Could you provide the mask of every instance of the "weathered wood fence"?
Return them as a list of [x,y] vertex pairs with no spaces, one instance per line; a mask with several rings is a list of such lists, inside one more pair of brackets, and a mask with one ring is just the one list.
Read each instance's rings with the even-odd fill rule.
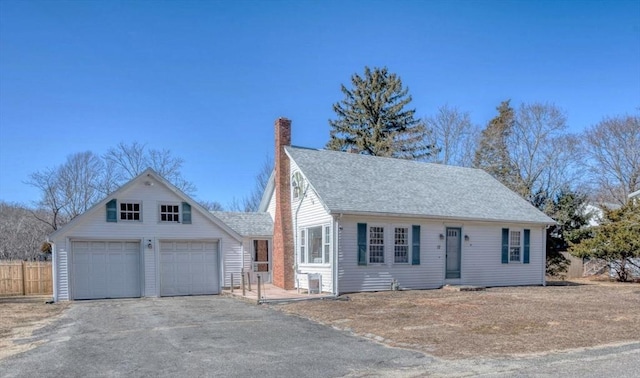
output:
[[0,260],[0,295],[45,295],[53,293],[52,266],[52,262],[34,262],[22,261]]

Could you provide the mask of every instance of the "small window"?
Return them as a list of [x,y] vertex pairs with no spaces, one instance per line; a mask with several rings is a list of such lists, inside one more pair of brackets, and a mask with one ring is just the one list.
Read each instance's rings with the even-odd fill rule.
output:
[[328,225],[324,227],[324,246],[323,244],[324,252],[324,262],[327,263],[330,261],[330,256],[331,238],[330,225],[329,227]]
[[375,264],[376,263],[384,263],[384,227],[378,226],[373,226],[369,228],[369,263]]
[[521,231],[510,231],[509,250],[509,262],[517,262],[521,261]]
[[163,222],[177,222],[181,221],[179,216],[180,212],[179,205],[172,205],[164,204],[160,206],[160,221]]
[[300,255],[301,263],[305,263],[306,261],[306,229],[302,229],[301,231],[300,229],[300,244],[299,242],[300,248]]
[[409,229],[406,227],[396,227],[394,233],[394,263],[409,263],[409,246],[408,242],[409,238]]
[[292,187],[292,196],[294,200],[298,200],[302,195],[303,194],[304,182],[304,178],[303,178],[301,173],[299,172],[295,172],[292,177],[291,183]]
[[132,202],[126,203],[122,202],[124,203],[120,203],[120,220],[127,221],[141,221],[141,210],[140,212],[141,207],[140,203],[136,203]]

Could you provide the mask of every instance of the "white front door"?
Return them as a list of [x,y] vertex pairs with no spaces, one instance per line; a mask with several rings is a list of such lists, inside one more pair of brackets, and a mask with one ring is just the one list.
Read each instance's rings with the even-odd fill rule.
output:
[[172,296],[218,294],[219,290],[218,247],[218,242],[188,241],[160,241],[160,296]]
[[461,278],[461,228],[447,228],[446,231],[447,236],[446,241],[446,270],[445,279],[457,279]]

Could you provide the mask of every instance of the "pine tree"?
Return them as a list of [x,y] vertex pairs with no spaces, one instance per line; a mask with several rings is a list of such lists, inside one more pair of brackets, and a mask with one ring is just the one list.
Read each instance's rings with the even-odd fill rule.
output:
[[527,194],[522,186],[522,182],[512,161],[509,154],[508,139],[513,129],[515,121],[515,114],[514,110],[510,105],[510,100],[505,100],[497,107],[498,115],[491,120],[482,132],[478,147],[476,151],[473,166],[484,170],[511,189],[522,195]]
[[421,159],[429,155],[432,147],[425,143],[426,129],[425,125],[414,118],[415,109],[405,109],[412,100],[407,88],[403,88],[401,80],[396,74],[389,73],[387,68],[373,68],[365,67],[364,77],[354,73],[351,79],[353,88],[349,89],[342,84],[341,89],[345,96],[343,100],[333,105],[333,109],[337,115],[337,119],[328,121],[332,128],[330,132],[330,139],[326,146],[328,149],[342,151],[355,150],[360,153],[378,156],[384,156],[411,159]]

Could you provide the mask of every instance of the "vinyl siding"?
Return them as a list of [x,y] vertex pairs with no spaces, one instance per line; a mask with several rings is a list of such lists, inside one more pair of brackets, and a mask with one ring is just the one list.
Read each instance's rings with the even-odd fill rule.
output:
[[[299,242],[298,238],[300,229],[315,226],[329,225],[333,236],[333,218],[325,209],[320,199],[311,187],[306,191],[306,195],[300,200],[292,200],[292,213],[294,225],[296,257],[299,262]],[[295,285],[303,289],[308,289],[307,273],[321,273],[322,287],[322,292],[333,292],[333,283],[332,268],[331,264],[302,264],[298,262],[297,267],[298,276]],[[291,165],[291,170],[292,174],[299,170],[296,164],[292,160]],[[296,218],[296,210],[299,206],[300,208]],[[330,253],[331,258],[333,258],[333,252]],[[332,244],[331,251],[333,251],[334,246]],[[332,242],[334,238],[331,236]]]
[[[543,285],[543,278],[545,253],[543,249],[544,228],[538,226],[511,224],[486,224],[479,223],[465,225],[462,231],[463,235],[469,235],[469,241],[462,240],[462,272],[461,283],[466,285],[493,286]],[[526,264],[517,262],[511,262],[505,265],[501,261],[501,228],[508,228],[512,230],[530,229],[530,263]]]
[[[402,289],[427,289],[438,288],[442,286],[444,277],[444,246],[440,242],[439,237],[441,225],[413,219],[385,218],[367,218],[344,216],[340,223],[342,230],[339,235],[338,266],[338,289],[340,293],[367,291],[375,291],[390,290],[393,279],[397,280]],[[385,263],[361,265],[357,264],[357,223],[367,223],[367,225],[379,225],[385,227]],[[420,225],[420,265],[411,265],[411,256],[408,264],[394,264],[393,243],[393,228],[397,225],[411,228],[412,225]]]
[[273,221],[275,218],[276,201],[275,197],[276,193],[274,189],[271,196],[267,207],[267,211],[270,215]]
[[[71,264],[71,246],[68,240],[132,240],[141,241],[144,252],[142,271],[144,296],[158,296],[158,266],[159,240],[203,240],[218,241],[221,249],[221,273],[240,270],[242,249],[241,243],[194,208],[192,208],[192,224],[159,223],[159,203],[171,203],[180,204],[183,200],[158,181],[152,186],[146,186],[141,179],[124,190],[112,194],[119,204],[125,202],[138,202],[142,204],[141,214],[142,222],[130,221],[106,222],[106,210],[104,206],[97,206],[81,216],[78,222],[56,236],[54,240],[58,261],[56,282],[60,300],[70,299],[69,286],[69,271]],[[152,250],[146,247],[149,239],[153,246]],[[225,284],[229,274],[221,276],[225,278]]]
[[[459,227],[462,231],[461,262],[461,279],[453,282],[467,285],[490,286],[539,285],[543,284],[543,230],[538,226],[534,227],[514,224],[447,222],[420,219],[344,216],[339,223],[342,229],[339,235],[338,266],[338,289],[340,293],[390,290],[393,279],[397,280],[402,289],[428,289],[439,288],[445,284],[445,259],[446,238],[440,241],[440,234],[444,235],[447,227]],[[357,265],[357,223],[367,223],[367,225],[380,225],[385,227],[385,264]],[[393,264],[393,225],[411,226],[420,225],[420,242],[420,265],[400,264]],[[515,263],[501,264],[501,228],[520,229],[526,228],[531,230],[530,264]],[[469,235],[469,241],[464,241],[464,235]]]

